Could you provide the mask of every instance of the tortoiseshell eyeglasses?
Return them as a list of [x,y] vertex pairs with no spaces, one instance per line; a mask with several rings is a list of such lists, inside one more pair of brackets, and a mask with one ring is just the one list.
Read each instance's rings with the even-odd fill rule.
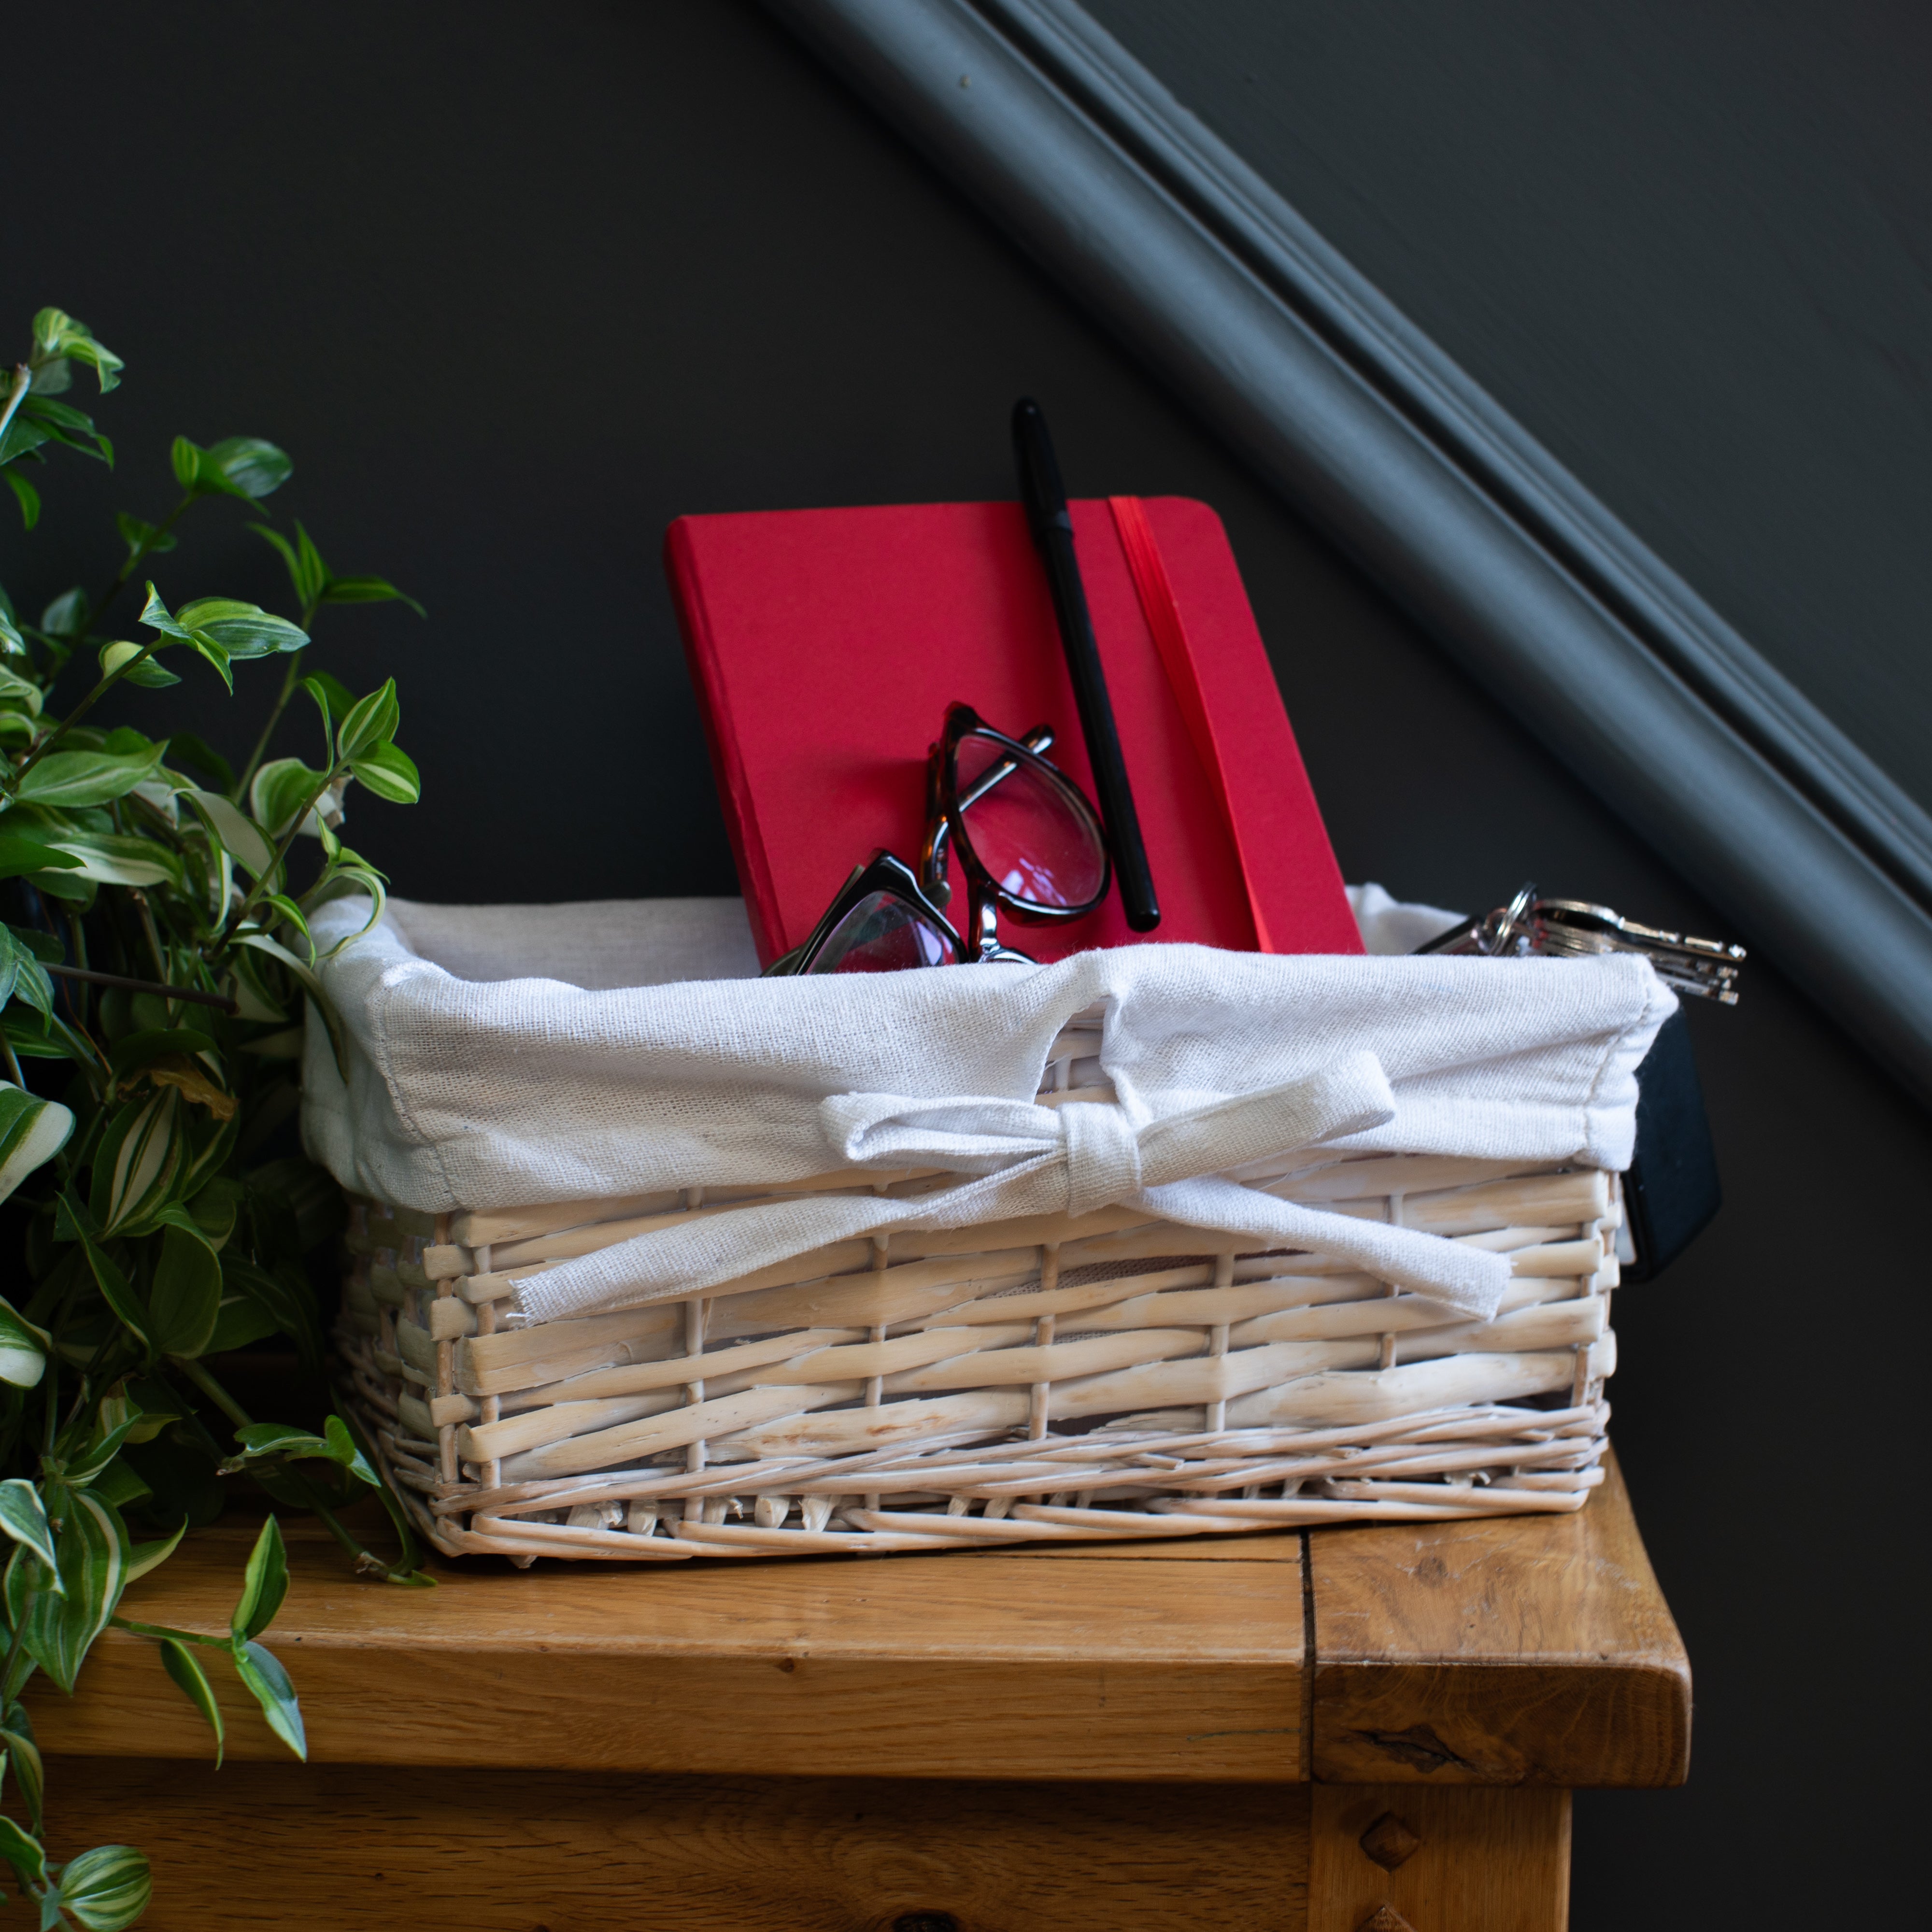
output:
[[[884,971],[956,964],[1031,962],[999,938],[1000,914],[1027,926],[1063,923],[1089,914],[1105,898],[1112,878],[1106,838],[1096,812],[1076,784],[1045,758],[1055,734],[1044,724],[1017,740],[988,726],[970,706],[958,702],[948,707],[941,738],[928,752],[927,825],[918,872],[881,847],[851,873],[806,941],[768,968],[768,975]],[[962,928],[950,920],[951,856],[956,854],[966,877],[968,916]]]

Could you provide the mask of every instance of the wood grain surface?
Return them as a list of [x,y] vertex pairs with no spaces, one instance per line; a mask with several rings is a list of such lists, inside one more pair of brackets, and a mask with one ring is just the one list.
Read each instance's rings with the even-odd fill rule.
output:
[[[1307,1932],[1393,1932],[1405,1924],[1417,1932],[1565,1932],[1568,1918],[1570,1794],[1546,1786],[1514,1790],[1447,1786],[1317,1786],[1311,1790]],[[1363,1845],[1378,1828],[1405,1854],[1389,1869]]]
[[[1569,1784],[1667,1783],[1683,1772],[1688,1671],[1615,1472],[1580,1514],[1193,1542],[638,1568],[547,1562],[521,1574],[494,1559],[437,1564],[436,1589],[407,1592],[360,1580],[311,1522],[287,1522],[293,1588],[270,1636],[302,1694],[315,1762],[292,1764],[220,1665],[231,1763],[215,1772],[206,1733],[142,1638],[109,1632],[70,1702],[37,1684],[29,1702],[55,1772],[56,1854],[104,1838],[140,1842],[156,1862],[156,1930],[408,1924],[428,1932],[1158,1932],[1206,1924],[1262,1932],[1562,1932],[1566,1909]],[[225,1628],[254,1526],[242,1520],[201,1534],[128,1594],[127,1615],[206,1631]]]
[[[843,1559],[683,1564],[659,1569],[546,1562],[523,1574],[494,1558],[437,1564],[436,1589],[407,1592],[360,1580],[312,1522],[288,1522],[293,1588],[268,1637],[298,1686],[316,1762],[756,1776],[867,1776],[885,1763],[912,1778],[1288,1782],[1643,1785],[1680,1780],[1688,1750],[1688,1668],[1616,1474],[1578,1515],[1317,1531],[1309,1535]],[[207,1734],[143,1639],[112,1630],[100,1640],[71,1702],[36,1681],[28,1699],[48,1750],[97,1756],[206,1757]],[[254,1526],[239,1521],[199,1534],[126,1598],[128,1616],[212,1633],[225,1630]],[[230,1673],[216,1666],[234,1756],[274,1761],[282,1753]],[[1304,1546],[1316,1642],[1312,1683],[1304,1676]]]
[[[866,1774],[890,1762],[902,1776],[1292,1781],[1303,1776],[1303,1592],[1292,1540],[1265,1562],[1200,1565],[1149,1555],[1113,1563],[978,1555],[636,1568],[558,1562],[524,1574],[494,1558],[439,1564],[435,1590],[403,1590],[356,1578],[333,1544],[290,1522],[291,1594],[267,1638],[295,1679],[316,1762],[801,1775]],[[164,1674],[152,1642],[115,1630],[101,1639],[70,1702],[37,1683],[29,1702],[48,1751],[197,1758],[209,1754],[206,1728]],[[253,1530],[242,1523],[205,1532],[127,1594],[123,1614],[147,1622],[224,1632]],[[234,1756],[274,1759],[284,1754],[228,1672],[216,1666]]]
[[1116,1783],[1073,1787],[877,1779],[652,1778],[322,1766],[232,1765],[222,1772],[176,1763],[68,1762],[50,1764],[60,1856],[101,1839],[133,1838],[154,1861],[155,1893],[147,1932],[342,1932],[342,1928],[406,1925],[419,1932],[1300,1932],[1306,1927],[1309,1795],[1305,1786],[1153,1787]]
[[1544,1784],[1577,1786],[1654,1786],[1682,1783],[1688,1770],[1690,1697],[1688,1660],[1640,1540],[1628,1495],[1613,1461],[1606,1486],[1573,1516],[1318,1531],[1308,1539],[1314,1628],[1312,1773],[1333,1784]]
[[1191,1562],[1300,1562],[1305,1540],[1303,1532],[1292,1528],[1237,1535],[1200,1536],[1184,1540],[1166,1539],[1144,1542],[1115,1543],[1101,1540],[1060,1544],[1040,1544],[1020,1545],[995,1552],[1002,1558],[1034,1558],[1059,1561],[1096,1559],[1114,1562],[1148,1558]]

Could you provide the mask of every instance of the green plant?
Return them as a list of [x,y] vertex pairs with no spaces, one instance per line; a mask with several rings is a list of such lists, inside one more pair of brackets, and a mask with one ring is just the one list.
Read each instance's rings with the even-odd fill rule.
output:
[[[352,781],[383,800],[413,802],[418,775],[394,741],[399,715],[394,680],[358,699],[304,658],[320,609],[400,597],[382,579],[333,575],[305,531],[252,524],[286,566],[296,616],[219,596],[170,604],[148,575],[190,509],[226,500],[256,510],[290,476],[290,458],[262,440],[232,436],[204,448],[178,437],[172,455],[178,499],[157,522],[122,513],[118,562],[97,594],[68,590],[27,622],[0,589],[0,1196],[26,1226],[25,1282],[0,1301],[0,1528],[9,1539],[0,1624],[0,1780],[10,1774],[26,1822],[0,1815],[0,1850],[52,1926],[110,1932],[139,1918],[149,1894],[146,1861],[131,1846],[101,1846],[56,1865],[45,1852],[41,1762],[21,1693],[38,1670],[70,1694],[92,1645],[111,1624],[154,1642],[158,1664],[224,1739],[202,1654],[223,1652],[278,1736],[304,1756],[302,1718],[286,1672],[260,1641],[287,1588],[282,1534],[272,1513],[253,1550],[226,1635],[168,1630],[119,1616],[122,1590],[172,1554],[188,1528],[218,1514],[234,1480],[245,1477],[274,1504],[313,1511],[368,1572],[397,1582],[422,1582],[414,1538],[350,1421],[330,1413],[320,1430],[254,1420],[217,1376],[210,1359],[281,1334],[320,1390],[324,1339],[304,1258],[336,1232],[338,1199],[327,1175],[274,1146],[297,1108],[304,1006],[334,1028],[315,974],[308,915],[340,893],[383,898],[380,873],[340,842],[344,794]],[[31,530],[42,499],[24,471],[61,448],[112,465],[113,447],[83,411],[60,399],[79,363],[111,390],[123,364],[82,323],[51,308],[34,318],[31,352],[0,381],[0,468]],[[237,662],[278,656],[284,668],[274,711],[238,775],[202,738],[179,732],[160,742],[104,718],[104,703],[121,688],[175,685],[190,662],[231,691]],[[342,1519],[346,1505],[374,1493],[388,1505],[400,1553],[377,1556]],[[290,705],[314,706],[320,760],[268,756]],[[107,626],[136,584],[146,596],[125,638]],[[57,716],[52,700],[68,671],[89,671],[86,688]],[[320,865],[297,883],[304,838],[320,843]]]

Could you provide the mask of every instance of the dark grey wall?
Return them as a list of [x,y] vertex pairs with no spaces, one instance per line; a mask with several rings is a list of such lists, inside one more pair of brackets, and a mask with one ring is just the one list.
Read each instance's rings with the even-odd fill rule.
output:
[[[418,897],[494,900],[732,890],[731,870],[656,555],[663,524],[680,511],[1007,494],[1005,410],[1022,389],[1048,405],[1074,490],[1192,493],[1225,514],[1348,874],[1455,907],[1492,905],[1526,876],[1705,932],[1712,915],[1362,580],[1280,509],[747,0],[438,6],[346,0],[322,10],[218,0],[168,14],[119,2],[26,38],[48,84],[14,89],[0,139],[14,195],[6,229],[16,335],[41,302],[70,306],[129,360],[128,383],[101,410],[124,458],[104,489],[77,464],[50,472],[43,528],[23,540],[0,502],[0,578],[26,603],[100,574],[84,512],[167,502],[166,439],[252,431],[285,442],[298,469],[278,510],[302,515],[338,568],[386,570],[429,604],[428,625],[394,608],[331,613],[320,632],[322,660],[358,687],[393,668],[427,794],[416,809],[357,804],[352,839]],[[1719,1224],[1664,1282],[1622,1296],[1616,1432],[1648,1539],[1698,1669],[1699,1729],[1688,1790],[1579,1801],[1577,1928],[1849,1924],[1916,1891],[1906,1867],[1918,1735],[1897,1718],[1916,1630],[1906,1561],[1918,1444],[1898,1370],[1924,1325],[1910,1218],[1932,1148],[1925,1120],[1766,970],[1737,1012],[1693,1015],[1731,1202]],[[170,596],[276,591],[273,561],[224,508],[156,574]],[[246,668],[227,742],[243,747],[268,680]]]
[[1609,7],[1523,0],[1088,0],[1098,18],[1921,800],[1932,804],[1932,11],[1906,0],[1620,0]]

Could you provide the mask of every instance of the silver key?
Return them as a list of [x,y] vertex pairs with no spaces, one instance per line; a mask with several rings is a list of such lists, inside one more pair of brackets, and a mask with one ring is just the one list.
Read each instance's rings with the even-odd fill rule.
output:
[[1646,926],[1592,902],[1540,897],[1534,884],[1526,883],[1508,906],[1470,920],[1416,949],[1416,952],[1496,956],[1582,957],[1629,951],[1648,957],[1660,978],[1677,991],[1733,1006],[1738,1000],[1737,980],[1748,952],[1740,946],[1684,935]]

